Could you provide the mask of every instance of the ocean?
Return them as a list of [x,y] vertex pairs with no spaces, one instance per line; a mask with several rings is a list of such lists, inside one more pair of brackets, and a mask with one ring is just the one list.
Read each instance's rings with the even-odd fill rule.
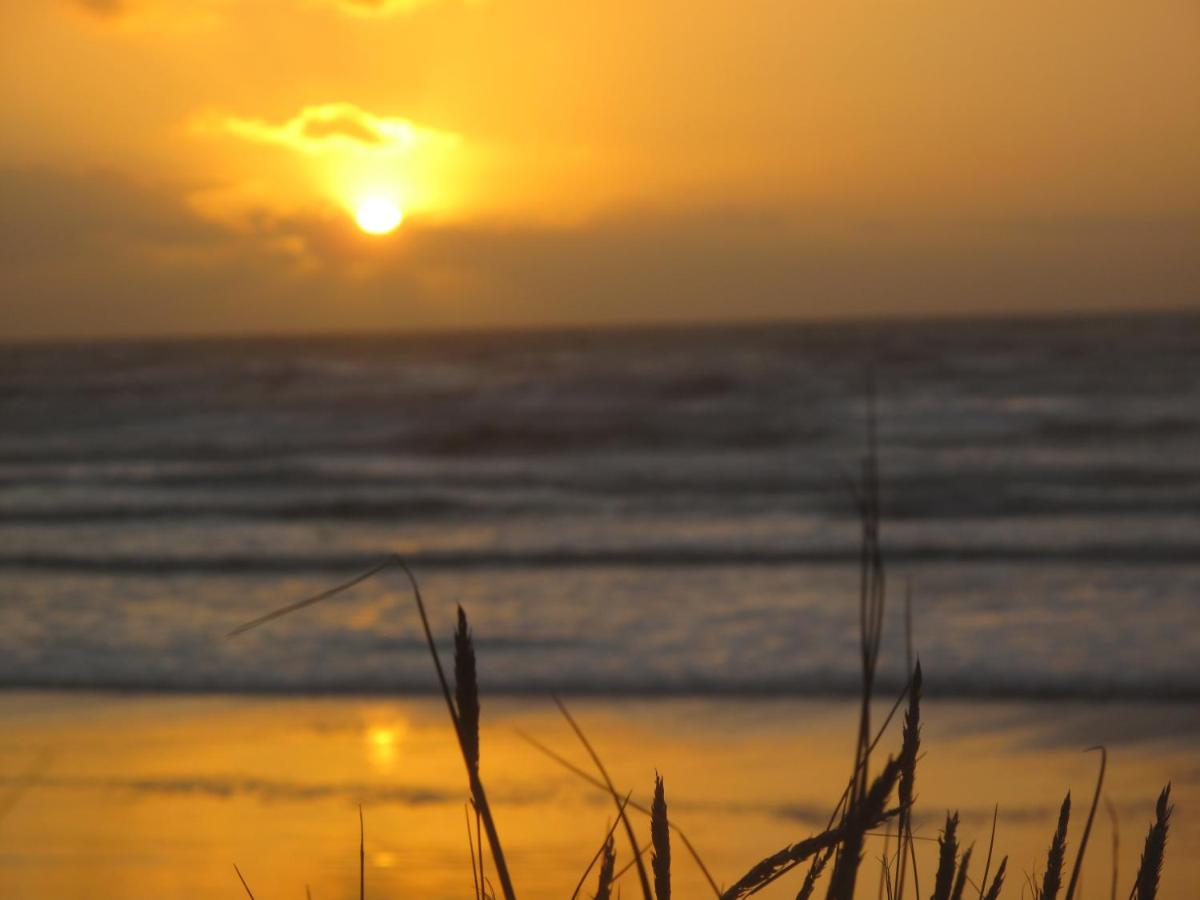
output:
[[390,554],[403,555],[419,576],[437,631],[449,642],[457,603],[466,609],[475,632],[485,695],[840,696],[858,691],[858,536],[854,490],[866,444],[869,383],[875,385],[888,601],[880,689],[899,687],[905,666],[905,596],[911,597],[912,651],[920,657],[931,696],[1200,701],[1200,318],[1152,317],[794,324],[390,336],[8,345],[0,349],[0,686],[280,693],[422,694],[436,688],[405,580],[384,574],[330,600],[232,640],[224,635],[243,621],[352,577]]

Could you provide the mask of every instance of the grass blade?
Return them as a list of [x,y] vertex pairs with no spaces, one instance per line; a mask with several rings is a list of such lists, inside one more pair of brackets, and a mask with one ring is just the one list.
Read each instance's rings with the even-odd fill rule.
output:
[[[581,876],[569,900],[576,900],[588,875],[597,862],[611,845],[614,832],[621,820],[619,815],[610,826],[600,847],[596,852]],[[629,804],[630,795],[628,793],[622,801],[623,807]]]
[[1038,895],[1039,900],[1055,900],[1061,885],[1066,845],[1066,835],[1070,813],[1070,792],[1068,792],[1061,807],[1058,822],[1048,854],[1046,871],[1044,874],[1042,887]]
[[[448,710],[468,773],[473,801],[487,834],[493,858],[505,900],[516,900],[514,891],[497,831],[477,765],[473,769],[471,751],[464,734],[431,628],[418,581],[408,564],[399,555],[392,555],[359,575],[328,590],[280,608],[249,621],[229,632],[226,637],[235,637],[269,622],[337,595],[390,568],[399,568],[408,579],[443,697]],[[474,761],[478,762],[478,749],[476,744]]]
[[[603,782],[574,764],[530,735],[518,729],[517,735],[556,763],[599,790],[608,793],[608,789]],[[714,896],[720,900],[723,894],[704,862],[682,828],[668,818],[668,827],[681,841],[710,886]],[[629,799],[628,807],[647,816],[651,815],[651,809],[637,802]]]
[[953,889],[951,893],[950,900],[962,900],[967,878],[968,869],[972,853],[973,848],[969,847],[964,853],[959,863]]
[[648,877],[640,856],[638,844],[619,796],[600,758],[561,700],[555,695],[554,701],[562,714],[583,745],[599,771],[612,798],[617,807],[619,817],[625,828],[638,871],[644,900],[653,900]]
[[479,730],[480,718],[480,706],[475,652],[471,633],[464,610],[460,605],[457,610],[457,626],[454,638],[455,650],[455,698],[463,740],[463,753],[468,768],[478,773],[480,752]]
[[1169,782],[1161,793],[1156,804],[1156,817],[1148,832],[1141,859],[1137,876],[1131,896],[1136,900],[1155,900],[1160,880],[1169,826],[1169,820],[1174,808],[1169,804],[1170,786]]
[[250,900],[255,900],[254,895],[237,865],[234,862],[233,866],[238,877],[247,895],[249,896]]
[[594,900],[610,900],[612,885],[615,881],[613,873],[615,865],[615,847],[611,830],[602,849],[604,854],[599,873],[597,891]]
[[1112,864],[1110,887],[1110,900],[1116,900],[1119,880],[1119,850],[1120,846],[1119,829],[1119,822],[1117,812],[1111,801],[1106,798],[1106,807],[1110,820],[1112,832],[1111,860]]
[[653,850],[651,860],[656,900],[670,900],[671,892],[671,862],[667,808],[662,777],[656,774],[654,797],[651,809],[651,831]]
[[939,861],[935,879],[934,891],[930,900],[949,900],[952,889],[957,855],[957,839],[956,834],[959,820],[957,812],[948,814],[942,835],[939,839]]
[[1006,855],[1001,861],[998,867],[991,886],[984,896],[984,900],[998,900],[1004,881],[1007,861],[1008,857]]
[[479,873],[476,857],[474,838],[471,825],[470,809],[469,804],[464,803],[464,812],[468,841],[468,846],[471,862],[471,870],[472,874],[474,891],[473,896],[478,900],[481,896],[481,892]]
[[1079,880],[1082,864],[1101,794],[1105,773],[1107,758],[1106,748],[1102,746],[1096,746],[1084,751],[1099,750],[1101,754],[1101,762],[1093,799],[1081,838],[1079,847],[1066,894],[1066,900],[1073,900],[1077,884]]
[[910,673],[909,702],[904,721],[901,752],[899,758],[901,763],[898,795],[900,810],[898,825],[897,870],[895,894],[895,900],[902,900],[906,880],[907,866],[906,844],[911,843],[911,811],[915,798],[915,775],[920,746],[920,703],[923,681],[919,659]]

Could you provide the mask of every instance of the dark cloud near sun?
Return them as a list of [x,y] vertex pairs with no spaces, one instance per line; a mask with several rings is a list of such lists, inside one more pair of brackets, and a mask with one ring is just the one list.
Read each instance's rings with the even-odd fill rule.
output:
[[0,208],[0,258],[9,264],[46,258],[61,258],[63,253],[89,246],[103,247],[111,241],[193,243],[209,241],[222,234],[220,228],[188,213],[171,192],[142,185],[127,176],[104,170],[81,173],[65,173],[46,168],[0,167],[0,193],[5,198]]
[[378,330],[695,320],[754,315],[761,318],[868,315],[903,310],[909,314],[1182,308],[1200,312],[1200,219],[1029,221],[871,226],[859,223],[808,225],[791,216],[762,211],[707,210],[681,214],[624,214],[577,225],[434,224],[414,218],[385,240],[366,237],[339,211],[288,216],[263,213],[235,227],[218,225],[193,210],[182,187],[147,185],[106,173],[77,174],[0,168],[1,320],[6,336]]

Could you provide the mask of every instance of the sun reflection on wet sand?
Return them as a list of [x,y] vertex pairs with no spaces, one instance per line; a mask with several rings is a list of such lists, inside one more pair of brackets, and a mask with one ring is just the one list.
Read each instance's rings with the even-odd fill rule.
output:
[[364,732],[364,739],[368,747],[368,757],[374,769],[383,772],[391,771],[401,750],[407,730],[407,725],[404,720],[392,717],[380,724],[369,725]]
[[[14,692],[0,696],[2,796],[22,789],[0,823],[0,883],[4,896],[212,898],[237,896],[231,864],[236,861],[260,896],[303,897],[306,883],[317,898],[348,896],[358,888],[358,803],[365,809],[368,897],[469,897],[471,890],[463,821],[464,779],[441,701],[122,696]],[[1000,802],[997,853],[1009,853],[1014,897],[1025,872],[1041,867],[1057,806],[1068,787],[1077,798],[1089,796],[1095,773],[1095,757],[1078,751],[1102,740],[1111,747],[1107,794],[1120,813],[1122,883],[1132,875],[1157,790],[1172,778],[1176,804],[1162,897],[1183,898],[1200,877],[1200,863],[1188,849],[1199,845],[1200,775],[1193,756],[1200,723],[1188,708],[1073,704],[927,704],[923,761],[918,771],[917,835],[933,838],[948,807],[961,810],[963,838],[985,846],[993,803]],[[855,715],[850,701],[577,701],[570,705],[606,760],[616,782],[645,800],[656,768],[665,774],[673,812],[719,879],[730,883],[759,858],[820,828],[846,777]],[[525,731],[582,765],[583,757],[548,702],[485,701],[482,764],[521,898],[565,897],[598,844],[612,812],[607,799],[533,749],[515,733]],[[1108,885],[1110,834],[1101,816],[1085,866],[1085,885]],[[679,896],[705,896],[701,878],[680,851],[676,875]],[[861,895],[875,897],[877,864],[865,866]],[[932,871],[933,842],[921,841],[922,869]],[[785,879],[770,897],[793,896],[797,886]],[[877,859],[881,844],[868,846],[868,859]]]

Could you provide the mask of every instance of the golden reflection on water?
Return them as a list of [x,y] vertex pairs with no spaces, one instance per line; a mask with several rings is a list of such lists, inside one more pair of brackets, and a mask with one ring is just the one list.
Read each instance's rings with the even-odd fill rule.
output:
[[[0,696],[0,799],[11,797],[0,823],[0,896],[27,898],[232,898],[240,895],[231,864],[237,863],[261,899],[303,897],[307,885],[318,900],[357,897],[359,803],[365,809],[368,898],[468,898],[472,893],[464,820],[465,782],[444,708],[435,700],[128,697],[15,692]],[[1070,846],[1075,847],[1097,760],[1079,749],[1102,739],[1111,745],[1107,794],[1120,813],[1122,884],[1132,876],[1157,790],[1173,778],[1176,807],[1162,896],[1181,899],[1200,878],[1195,711],[1173,707],[928,703],[924,731],[924,758],[918,773],[918,835],[933,839],[948,807],[961,810],[963,839],[985,848],[993,803],[1001,803],[997,854],[1011,854],[1008,897],[1019,897],[1024,873],[1040,870],[1061,795],[1072,788],[1077,810]],[[570,704],[620,784],[645,801],[656,768],[665,774],[670,808],[719,879],[729,883],[761,857],[820,828],[842,789],[853,739],[853,703],[807,701],[586,701]],[[484,774],[522,900],[566,897],[601,839],[612,814],[609,800],[535,751],[515,733],[523,729],[583,766],[585,758],[548,702],[485,702]],[[1111,836],[1106,817],[1099,817],[1084,872],[1085,896],[1107,896]],[[706,897],[706,886],[678,846],[675,877],[678,897]],[[881,842],[869,844],[860,895],[876,897]],[[931,878],[935,841],[920,842],[921,868]],[[762,897],[792,897],[797,885],[786,879]]]

